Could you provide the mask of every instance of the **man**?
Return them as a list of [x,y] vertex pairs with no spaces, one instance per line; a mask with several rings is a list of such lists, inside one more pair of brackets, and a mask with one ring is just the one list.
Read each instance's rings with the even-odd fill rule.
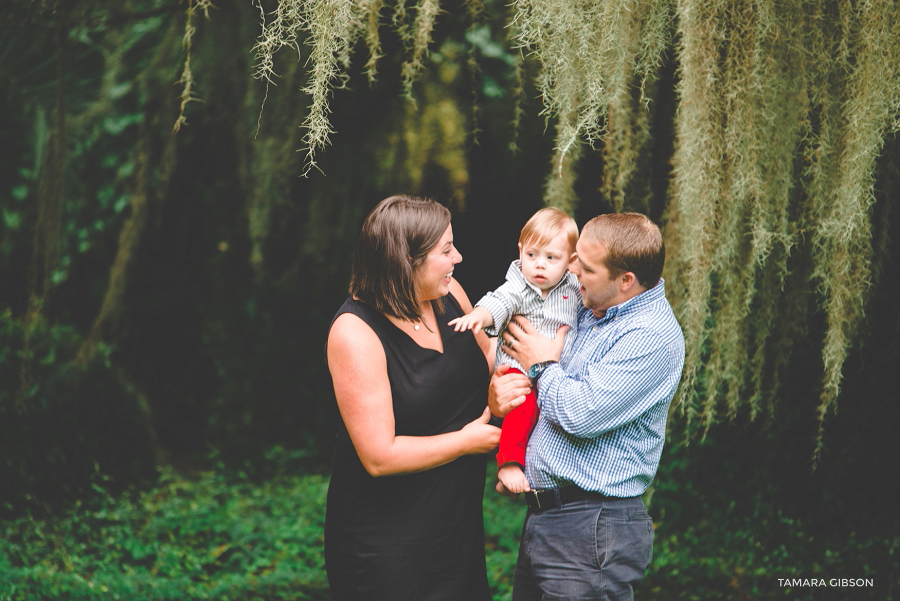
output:
[[506,367],[499,367],[492,380],[489,402],[493,415],[502,416],[520,403],[531,386],[536,386],[540,416],[529,441],[525,469],[531,490],[525,494],[529,509],[524,524],[514,582],[513,601],[557,599],[630,600],[652,557],[653,526],[640,497],[654,479],[663,447],[668,408],[681,376],[684,358],[684,337],[663,292],[664,247],[660,230],[643,214],[624,213],[598,216],[584,226],[569,268],[579,278],[584,306],[579,313],[574,343],[561,358],[564,326],[553,341],[541,335],[523,317],[516,317],[502,338],[509,354],[523,365],[529,375],[506,373]]

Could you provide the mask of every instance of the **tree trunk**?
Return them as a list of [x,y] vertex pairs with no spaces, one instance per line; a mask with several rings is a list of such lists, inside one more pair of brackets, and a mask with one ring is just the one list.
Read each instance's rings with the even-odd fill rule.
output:
[[141,126],[141,133],[137,158],[138,168],[130,203],[131,212],[120,233],[116,256],[112,265],[108,284],[101,307],[78,353],[78,361],[86,365],[95,355],[100,342],[116,342],[122,333],[123,301],[127,288],[131,269],[147,228],[150,215],[165,198],[176,163],[176,135],[171,129],[178,116],[178,105],[172,93],[174,54],[178,49],[178,22],[173,20],[166,37],[160,45],[154,60],[143,74],[141,84],[148,98],[147,115]]
[[31,353],[31,325],[38,319],[52,289],[54,272],[58,267],[60,255],[60,242],[65,175],[67,142],[65,89],[67,20],[65,13],[60,13],[56,31],[57,69],[56,96],[52,125],[42,166],[38,197],[37,222],[35,230],[32,256],[27,274],[28,306],[25,318],[26,326],[24,336],[20,394],[18,398],[19,410],[33,384]]

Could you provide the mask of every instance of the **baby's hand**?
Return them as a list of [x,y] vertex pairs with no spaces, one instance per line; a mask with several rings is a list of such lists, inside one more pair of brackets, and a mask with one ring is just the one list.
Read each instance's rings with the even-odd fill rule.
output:
[[493,324],[493,319],[489,311],[481,307],[476,307],[473,311],[461,317],[452,320],[447,324],[454,327],[455,332],[471,330],[477,334],[482,328]]
[[455,331],[459,332],[460,331],[473,330],[474,333],[478,333],[482,327],[481,321],[474,314],[470,313],[470,314],[455,319],[448,322],[448,325],[453,326]]

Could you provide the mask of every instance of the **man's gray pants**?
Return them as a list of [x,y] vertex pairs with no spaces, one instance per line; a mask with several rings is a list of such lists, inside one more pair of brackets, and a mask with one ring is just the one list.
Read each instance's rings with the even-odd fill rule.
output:
[[579,601],[583,600],[630,601],[634,599],[634,588],[642,579],[652,557],[653,524],[639,496],[627,499],[575,501],[554,509],[529,510],[524,523],[514,580],[513,601]]

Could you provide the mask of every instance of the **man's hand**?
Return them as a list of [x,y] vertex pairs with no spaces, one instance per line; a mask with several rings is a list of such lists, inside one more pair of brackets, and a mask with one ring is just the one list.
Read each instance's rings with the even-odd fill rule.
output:
[[531,383],[528,377],[521,373],[507,373],[511,366],[503,364],[497,368],[492,376],[488,394],[488,405],[492,414],[497,417],[503,417],[513,409],[524,402],[527,394],[531,391]]
[[502,336],[506,354],[518,361],[526,371],[535,363],[551,360],[559,361],[564,344],[566,334],[570,328],[566,325],[560,326],[554,339],[548,339],[535,329],[528,319],[518,314],[509,323]]

